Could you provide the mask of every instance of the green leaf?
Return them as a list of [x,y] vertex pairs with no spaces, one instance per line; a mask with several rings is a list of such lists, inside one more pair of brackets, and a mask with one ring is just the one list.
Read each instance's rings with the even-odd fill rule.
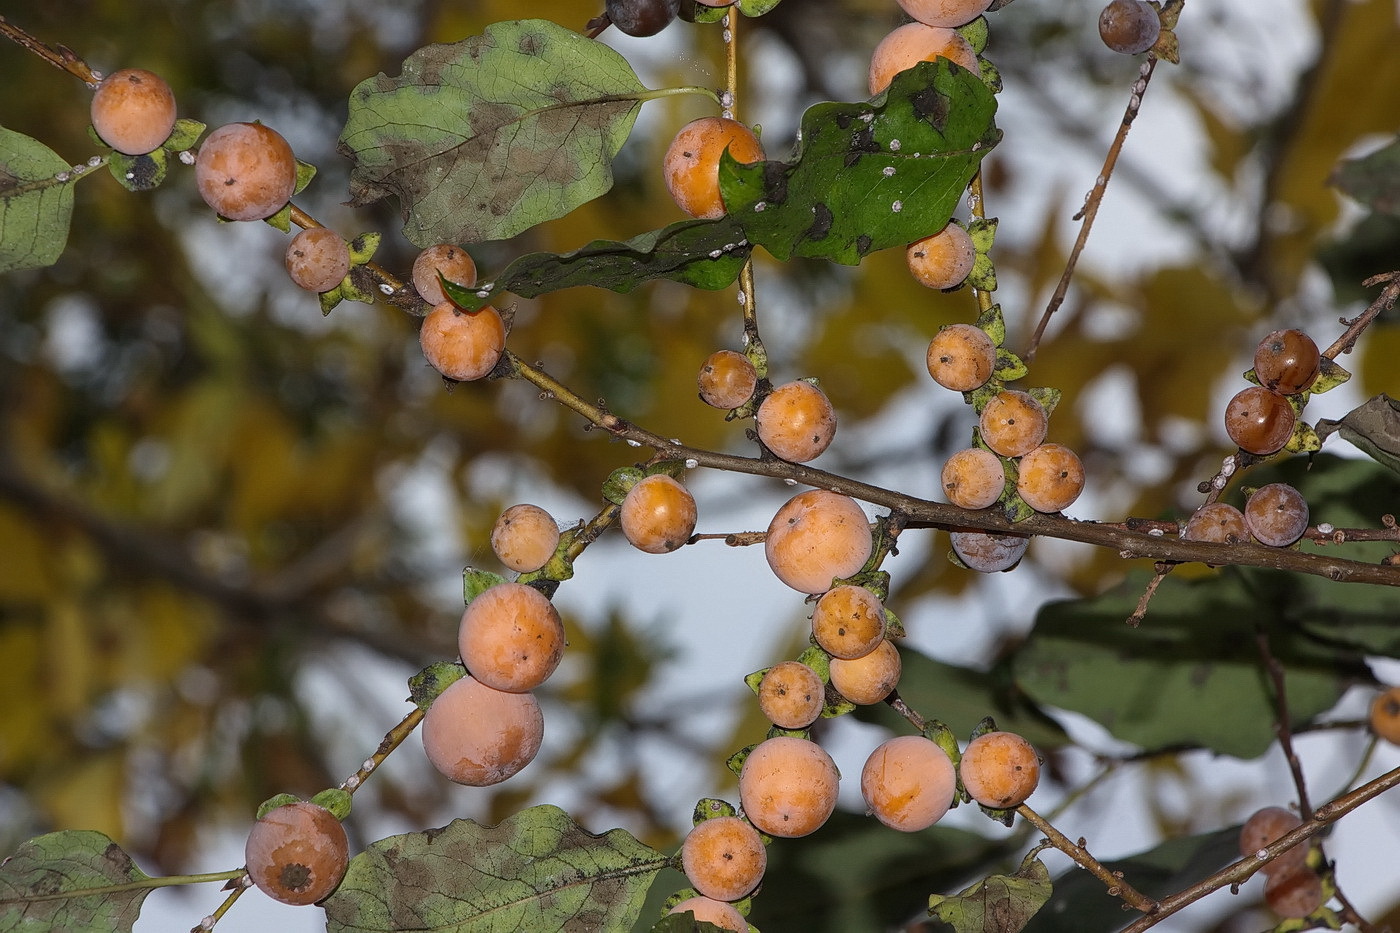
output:
[[1379,463],[1400,473],[1400,401],[1381,393],[1337,420],[1323,419],[1317,423],[1317,435],[1323,439],[1335,432]]
[[42,143],[20,133],[0,127],[0,273],[49,266],[56,262],[66,246],[73,204],[71,166]]
[[452,44],[426,46],[408,57],[398,78],[381,74],[358,85],[350,96],[348,121],[340,137],[339,150],[352,160],[351,203],[359,207],[395,194],[406,218],[404,233],[417,246],[508,238],[540,222],[556,218],[608,190],[612,184],[611,162],[630,131],[645,90],[624,58],[605,45],[544,19],[492,23],[483,34]]
[[1366,156],[1340,161],[1329,180],[1332,184],[1353,198],[1377,212],[1400,216],[1400,136]]
[[[15,854],[0,864],[0,931],[21,931],[36,933],[79,930],[132,931],[149,888],[115,892],[108,890],[82,897],[81,891],[149,881],[120,846],[103,834],[95,831],[62,831],[36,837],[23,844]],[[67,893],[73,895],[37,900],[33,898]]]
[[394,836],[376,842],[352,859],[343,883],[325,903],[328,933],[412,930],[463,933],[510,930],[550,931],[627,929],[638,916],[652,878],[669,860],[619,828],[598,836],[581,829],[559,808],[546,805],[525,809],[493,827],[459,819],[442,828]]
[[1313,642],[1295,630],[1286,601],[1273,599],[1276,592],[1250,586],[1243,575],[1228,569],[1209,578],[1166,581],[1153,598],[1145,621],[1137,629],[1125,624],[1151,575],[1137,571],[1118,587],[1098,597],[1050,603],[1039,612],[1033,630],[1012,661],[1017,684],[1038,703],[1084,713],[1119,738],[1150,749],[1178,746],[1202,746],[1243,759],[1261,755],[1274,741],[1275,700],[1262,669],[1255,638],[1257,627],[1269,633],[1272,652],[1286,667],[1289,708],[1296,728],[1332,706],[1361,667],[1355,652]]
[[1039,859],[1028,856],[1014,875],[992,875],[973,884],[955,897],[933,895],[928,903],[931,916],[952,926],[957,933],[1019,933],[1050,897],[1052,890],[1048,871]]
[[[1147,896],[1159,898],[1181,890],[1201,880],[1237,858],[1239,826],[1207,834],[1169,840],[1151,850],[1124,859],[1104,862],[1109,871],[1121,871],[1128,882]],[[1025,928],[1026,933],[1110,933],[1121,929],[1137,915],[1124,911],[1122,900],[1108,895],[1103,882],[1078,867],[1072,867],[1054,880],[1051,898]]]
[[798,153],[790,162],[766,161],[741,166],[725,154],[719,174],[725,201],[749,238],[783,261],[795,255],[855,264],[872,251],[906,244],[943,229],[984,156],[1000,138],[993,124],[996,100],[978,76],[941,58],[898,74],[887,91],[870,102],[817,104],[803,115]]

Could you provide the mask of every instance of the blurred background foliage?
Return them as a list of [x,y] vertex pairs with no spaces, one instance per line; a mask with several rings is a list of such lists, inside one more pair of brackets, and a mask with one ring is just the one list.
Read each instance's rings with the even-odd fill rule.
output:
[[[327,318],[281,274],[282,235],[263,225],[216,225],[180,170],[157,192],[132,196],[104,176],[81,183],[70,247],[55,267],[0,278],[0,826],[0,850],[49,827],[98,828],[165,872],[188,867],[207,827],[241,823],[262,798],[338,784],[403,709],[346,670],[380,671],[389,683],[455,651],[453,584],[464,556],[495,568],[485,539],[499,508],[536,489],[590,516],[607,473],[635,459],[520,383],[445,388],[420,361],[413,318],[387,307],[344,304]],[[1294,21],[1275,31],[1271,7],[1188,0],[1181,27],[1183,65],[1160,67],[1079,276],[1028,378],[1064,391],[1051,438],[1078,448],[1092,477],[1079,517],[1180,515],[1226,450],[1218,416],[1260,334],[1277,326],[1308,326],[1325,346],[1359,297],[1358,279],[1400,264],[1397,227],[1344,200],[1325,183],[1337,160],[1395,132],[1400,105],[1400,37],[1393,0],[1279,4]],[[379,262],[405,272],[414,257],[391,203],[353,215],[340,205],[349,168],[333,151],[350,89],[428,42],[455,40],[521,13],[519,3],[355,0],[64,0],[46,5],[0,0],[0,11],[39,37],[69,45],[96,68],[149,67],[170,80],[184,114],[211,124],[257,118],[279,129],[320,173],[299,204],[340,232],[384,231]],[[935,394],[922,373],[923,345],[937,326],[976,315],[970,294],[921,291],[891,250],[854,269],[759,261],[759,291],[775,379],[819,375],[842,416],[844,438],[818,465],[879,480],[896,464],[927,495],[942,459],[969,436],[967,412]],[[1094,31],[1098,3],[1021,1],[995,14],[989,53],[1004,74],[1003,144],[986,162],[988,213],[1002,217],[995,257],[1014,348],[1023,346],[1060,274],[1079,206],[1125,105],[1137,65],[1103,49]],[[710,351],[739,341],[736,296],[657,284],[625,296],[583,288],[516,304],[512,350],[625,417],[698,446],[745,450],[742,430],[695,401],[694,371]],[[634,702],[667,662],[667,640],[652,623],[617,610],[569,619],[572,657],[549,698],[568,738],[560,755],[476,802],[495,820],[567,775],[579,817],[604,813],[658,846],[674,845],[677,815],[644,774],[638,743],[670,743],[714,767],[723,755],[676,724],[702,696],[661,707]],[[888,0],[794,0],[743,26],[745,117],[763,124],[769,155],[785,150],[806,103],[863,96],[868,50],[901,19]],[[469,244],[485,275],[527,249],[567,250],[597,237],[622,238],[678,219],[656,168],[673,129],[705,109],[691,100],[650,103],[620,158],[614,192],[508,243]],[[34,136],[74,163],[88,158],[87,88],[13,45],[0,46],[0,125]],[[650,85],[720,82],[719,30],[679,23],[653,42],[620,42]],[[1128,569],[1114,554],[1035,548],[1022,572],[1059,593],[1099,594]],[[380,773],[365,792],[393,826],[426,826],[452,790],[411,769]],[[925,560],[896,574],[892,606],[998,586],[949,567],[941,535]],[[1399,388],[1400,329],[1392,319],[1374,327],[1353,359],[1359,398]],[[579,29],[600,10],[568,0],[538,0],[529,13]],[[615,754],[606,770],[587,762],[600,743]],[[1176,134],[1198,141],[1184,150],[1152,145]],[[1326,247],[1332,280],[1314,258]]]

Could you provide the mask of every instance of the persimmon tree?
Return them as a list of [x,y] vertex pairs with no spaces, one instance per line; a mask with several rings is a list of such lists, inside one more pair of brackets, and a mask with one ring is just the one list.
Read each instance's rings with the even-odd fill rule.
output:
[[[178,53],[186,30],[151,27],[158,55],[65,22],[0,20],[9,98],[32,86],[46,116],[0,125],[0,309],[5,440],[0,447],[0,632],[8,665],[0,772],[20,803],[0,877],[0,929],[131,929],[155,887],[224,881],[196,929],[234,926],[245,891],[323,909],[327,929],[880,929],[916,921],[958,930],[1146,930],[1261,873],[1263,902],[1278,930],[1385,926],[1347,877],[1366,857],[1327,840],[1336,825],[1400,782],[1375,753],[1395,733],[1383,681],[1400,603],[1400,408],[1389,395],[1400,283],[1394,252],[1400,142],[1349,149],[1394,116],[1394,13],[1384,1],[1323,4],[1319,55],[1267,116],[1206,97],[1191,42],[1242,68],[1244,47],[1191,26],[1195,4],[1172,0],[1046,12],[1008,1],[894,3],[869,37],[833,11],[755,0],[723,5],[619,1],[584,16],[562,1],[515,20],[486,5],[426,21],[412,42],[328,32],[319,51],[216,28],[196,45],[225,65],[338,100],[335,131],[264,92],[259,112]],[[601,620],[559,608],[606,562],[657,612],[734,588],[716,568],[683,593],[650,584],[659,564],[732,549],[773,576],[788,605],[777,652],[748,676],[685,685],[707,699],[658,703],[666,643],[618,610]],[[1246,232],[1169,192],[1184,168],[1131,157],[1159,92],[1194,107]],[[1101,163],[1068,230],[1037,220],[1019,184],[1044,183],[1023,127],[1027,103]],[[1190,262],[1119,275],[1094,254],[1099,216],[1125,185],[1197,250]],[[1047,588],[1062,597],[1014,610],[1007,636],[976,663],[941,656],[929,594],[982,606]],[[1212,757],[1262,761],[1279,793],[1240,801],[1202,781],[1177,827],[1160,810],[1161,773]],[[1113,852],[1086,835],[1084,801],[1119,773],[1135,774],[1142,818],[1162,825]],[[235,813],[248,839],[245,865],[187,875],[202,829]],[[1072,51],[1104,74],[1080,92],[1119,99],[1114,117],[1049,89]],[[696,801],[651,775],[644,742],[708,768]],[[810,51],[827,29],[845,30],[860,80],[840,85]],[[722,743],[694,738],[696,705],[736,712]],[[713,627],[701,650],[716,659],[740,652],[746,624]],[[1090,719],[1120,744],[1111,753],[1080,736],[1067,713]],[[804,91],[784,91],[777,43],[803,65]],[[519,503],[530,469],[562,507]],[[751,495],[765,502],[757,529],[722,503]],[[436,558],[445,535],[472,552],[465,572]],[[1114,250],[1151,254],[1117,221]],[[391,668],[400,696],[365,698]],[[1355,400],[1325,419],[1317,405],[1348,391]],[[378,839],[384,813],[416,826]],[[463,799],[475,817],[432,825]],[[1342,196],[1365,218],[1335,227]],[[687,80],[675,47],[707,64]],[[460,579],[462,599],[448,612],[438,594]],[[861,746],[850,768],[827,747]]]

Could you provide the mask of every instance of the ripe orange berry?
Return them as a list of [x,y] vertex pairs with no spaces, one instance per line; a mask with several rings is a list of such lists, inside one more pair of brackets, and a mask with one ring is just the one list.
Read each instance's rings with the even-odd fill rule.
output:
[[1029,539],[1021,536],[992,534],[975,531],[962,532],[950,532],[950,542],[955,553],[969,569],[984,573],[990,573],[1010,570],[1018,564],[1028,547]]
[[1400,687],[1391,687],[1377,695],[1371,704],[1369,716],[1369,724],[1372,732],[1379,737],[1393,744],[1400,744]]
[[520,583],[503,582],[484,590],[467,605],[459,623],[458,644],[463,662],[472,676],[488,687],[507,692],[522,693],[538,687],[552,674],[562,659],[565,645],[565,635],[559,615],[552,602],[537,589]]
[[298,286],[309,291],[321,293],[329,291],[339,285],[349,272],[351,261],[348,245],[342,237],[334,231],[324,227],[312,227],[301,231],[291,239],[285,255],[285,264],[289,275]]
[[830,674],[831,684],[840,694],[853,703],[860,705],[871,705],[883,701],[897,686],[902,668],[902,661],[897,649],[891,641],[884,639],[869,653],[854,659],[833,658],[830,663]]
[[933,289],[950,289],[962,284],[972,270],[975,258],[975,248],[968,230],[951,220],[940,232],[916,241],[908,246],[906,252],[906,263],[911,273],[920,284]]
[[758,832],[747,822],[737,817],[728,816],[708,819],[696,824],[687,835],[681,847],[682,868],[692,886],[702,895],[720,901],[737,901],[756,889],[766,870],[766,849]]
[[495,690],[467,675],[447,687],[430,706],[421,724],[423,745],[428,758],[441,774],[454,782],[470,786],[489,786],[502,782],[520,771],[536,756],[542,742],[544,723],[538,702],[531,693],[511,693]]
[[543,508],[530,504],[517,504],[508,508],[499,516],[492,529],[490,540],[493,551],[506,567],[521,573],[533,572],[544,566],[556,552],[560,538],[560,529],[551,515]]
[[989,450],[974,447],[961,450],[955,453],[945,462],[941,475],[942,488],[949,502],[962,508],[971,509],[982,509],[994,504],[1000,497],[1005,487],[1005,475],[1001,460]]
[[284,138],[274,130],[261,124],[234,123],[218,128],[209,134],[199,148],[196,163],[196,185],[203,200],[222,217],[237,221],[261,220],[277,213],[293,195],[297,180],[297,164],[291,148]]
[[837,422],[834,408],[821,388],[806,381],[796,380],[777,387],[760,404],[756,414],[756,429],[760,439],[769,450],[782,459],[800,463],[810,461],[825,451],[834,438]]
[[628,490],[621,507],[620,524],[625,537],[635,547],[647,553],[668,553],[686,544],[694,531],[697,520],[697,508],[693,495],[679,482],[666,474],[653,474],[645,477]]
[[461,312],[450,302],[441,302],[424,317],[420,331],[420,346],[429,364],[446,378],[458,381],[471,381],[485,377],[494,369],[504,351],[505,327],[500,315],[494,308],[487,306],[474,313]]
[[1243,450],[1258,455],[1271,454],[1283,448],[1292,435],[1296,421],[1296,414],[1286,399],[1278,393],[1259,386],[1250,386],[1236,394],[1228,404],[1224,418],[1227,435]]
[[788,838],[808,835],[824,824],[834,810],[838,794],[839,774],[830,756],[813,741],[789,736],[778,736],[764,741],[751,750],[742,767],[739,782],[741,803],[744,813],[757,829],[772,836]]
[[750,163],[762,160],[765,156],[762,144],[748,127],[732,119],[711,116],[695,120],[682,127],[668,147],[663,163],[664,178],[669,192],[679,207],[693,217],[711,219],[721,217],[727,212],[720,189],[718,173],[722,153],[727,149],[733,159],[741,163]]
[[921,735],[905,735],[888,740],[875,749],[866,760],[861,774],[861,790],[867,806],[880,822],[894,829],[906,832],[920,831],[936,823],[950,809],[956,790],[955,769],[947,754],[934,742]]
[[90,110],[92,125],[101,139],[117,151],[127,155],[141,155],[156,149],[170,136],[177,116],[176,102],[171,88],[163,78],[150,71],[132,68],[116,71],[102,80],[93,97]]
[[[1302,821],[1298,814],[1285,808],[1272,806],[1260,809],[1250,816],[1241,827],[1239,839],[1239,851],[1242,856],[1250,857],[1301,825]],[[1287,874],[1305,868],[1309,845],[1302,842],[1260,868],[1266,874]]]
[[1325,903],[1326,898],[1321,879],[1315,872],[1306,866],[1288,873],[1276,873],[1268,877],[1264,891],[1265,902],[1274,913],[1284,919],[1299,919],[1309,916]]
[[750,401],[757,384],[757,372],[752,362],[744,355],[731,350],[720,350],[710,355],[703,364],[697,379],[700,397],[707,404],[720,409],[734,409]]
[[447,300],[438,277],[439,273],[450,282],[468,288],[477,283],[477,268],[472,256],[459,246],[444,243],[431,246],[421,251],[413,263],[411,277],[415,288],[421,298],[429,304],[435,306]]
[[747,933],[749,926],[742,914],[731,904],[705,897],[699,896],[681,901],[669,910],[667,914],[691,913],[696,922],[707,922],[735,933]]
[[1285,395],[1302,392],[1311,386],[1320,372],[1321,354],[1315,342],[1300,329],[1274,331],[1264,337],[1257,346],[1254,358],[1255,375],[1263,386]]
[[1005,732],[989,732],[971,741],[962,755],[959,771],[965,789],[978,803],[993,809],[1016,808],[1030,796],[1038,784],[1040,769],[1038,755],[1030,743],[1017,734]]
[[340,883],[348,867],[349,851],[347,835],[339,820],[325,808],[313,803],[302,801],[275,808],[258,820],[250,831],[245,847],[245,862],[250,879],[262,892],[283,903],[300,906],[318,902],[331,894]]
[[930,343],[926,356],[926,364],[931,377],[941,386],[957,391],[971,391],[985,384],[990,378],[996,366],[996,347],[990,336],[980,328],[967,324],[953,324],[939,330]]
[[757,696],[761,711],[774,724],[785,729],[803,729],[819,717],[824,706],[825,688],[820,676],[809,666],[798,661],[787,660],[778,663],[767,671],[760,682]]
[[931,26],[954,27],[965,25],[986,11],[993,0],[899,0],[899,5],[914,19]]
[[950,28],[936,27],[916,22],[897,27],[879,43],[872,54],[868,78],[870,94],[874,96],[886,90],[895,75],[922,61],[930,61],[943,57],[975,73],[980,72],[976,54],[967,40]]
[[1113,0],[1100,12],[1099,27],[1101,38],[1111,50],[1125,54],[1138,54],[1151,48],[1156,42],[1160,33],[1161,22],[1157,11],[1143,0]]
[[1240,510],[1226,503],[1216,502],[1201,506],[1186,523],[1181,536],[1187,540],[1202,541],[1218,543],[1236,543],[1249,541],[1249,533],[1245,524],[1244,517]]
[[783,583],[803,593],[822,593],[831,588],[833,579],[850,577],[861,569],[872,553],[873,545],[868,519],[858,503],[849,497],[824,490],[811,490],[796,495],[781,507],[768,527],[765,539],[765,554],[770,567]]
[[1059,444],[1049,443],[1040,445],[1020,457],[1017,492],[1031,508],[1044,513],[1059,512],[1068,507],[1076,500],[1084,488],[1085,475],[1082,463],[1076,454],[1069,448]]
[[989,400],[980,415],[979,428],[982,439],[992,451],[1007,457],[1020,457],[1041,444],[1047,432],[1048,418],[1042,405],[1028,393],[1016,390],[1004,390]]
[[885,616],[883,603],[875,593],[864,587],[843,585],[830,589],[817,601],[812,618],[813,635],[817,644],[834,658],[847,659],[859,658],[872,652],[884,640]]

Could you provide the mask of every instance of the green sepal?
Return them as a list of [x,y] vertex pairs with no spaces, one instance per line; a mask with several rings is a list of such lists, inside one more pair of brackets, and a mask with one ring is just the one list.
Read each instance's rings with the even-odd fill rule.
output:
[[352,806],[352,795],[343,788],[328,788],[318,793],[311,798],[311,802],[325,809],[342,822],[349,816]]
[[771,668],[769,667],[745,675],[744,681],[749,687],[755,695],[758,695],[761,683],[764,677]]
[[171,133],[161,148],[174,152],[178,152],[191,149],[207,129],[206,124],[199,121],[187,118],[181,118],[176,120]]
[[129,191],[140,192],[154,189],[164,182],[168,172],[169,151],[159,148],[151,152],[134,156],[112,151],[107,159],[107,166],[114,179],[123,187]]
[[1002,91],[1004,86],[1001,72],[993,62],[986,58],[979,57],[978,61],[980,77],[993,94],[998,94]]
[[1005,343],[1006,331],[1003,313],[999,303],[981,313],[974,323],[978,327],[990,336],[997,347],[1001,347]]
[[798,656],[797,661],[809,667],[817,674],[824,684],[830,682],[830,666],[831,656],[818,645],[810,645]]
[[737,0],[733,6],[747,17],[758,17],[769,12],[779,4],[782,0]]
[[1062,394],[1060,390],[1052,387],[1037,387],[1024,390],[1041,404],[1045,411],[1047,418],[1051,415],[1058,404]]
[[993,809],[978,802],[978,807],[984,815],[1008,827],[1013,826],[1015,815],[1015,809]]
[[703,798],[696,803],[692,815],[692,825],[698,825],[706,820],[724,817],[733,817],[738,815],[737,808],[728,802],[718,798]]
[[619,468],[611,472],[602,485],[601,491],[603,498],[612,503],[621,505],[627,493],[633,486],[647,475],[643,469],[633,466]]
[[981,719],[971,732],[969,736],[969,741],[974,740],[984,735],[999,731],[997,728],[994,718],[990,716],[986,716]]
[[316,167],[309,163],[297,159],[297,164],[296,181],[294,187],[294,196],[301,193],[309,184],[317,173]]
[[465,666],[459,662],[440,661],[430,664],[408,680],[410,692],[409,700],[422,710],[426,711],[440,694],[449,686],[467,674]]
[[757,743],[743,747],[732,754],[725,762],[726,766],[736,777],[740,775],[742,770],[743,765],[749,755],[757,745]]
[[797,729],[789,729],[773,724],[775,725],[771,725],[765,736],[766,739],[781,737],[793,737],[805,739],[810,739],[811,734],[809,728]]
[[1321,439],[1314,427],[1307,422],[1299,419],[1296,423],[1292,434],[1283,449],[1289,453],[1312,452],[1320,450],[1322,445]]
[[949,727],[940,720],[935,719],[927,722],[922,731],[922,735],[937,744],[949,757],[955,768],[961,763],[961,753],[956,737]]
[[[284,233],[291,233],[291,222],[292,206],[290,200],[275,213],[264,219],[265,223]],[[224,222],[230,222],[220,214],[219,219]]]
[[[362,288],[355,281],[357,274],[352,266],[351,274],[347,276],[337,288],[342,299],[356,301],[369,304],[375,304],[381,296],[375,291]],[[362,277],[367,273],[359,272]]]
[[989,27],[987,19],[980,15],[974,20],[956,28],[956,32],[969,42],[974,52],[980,56],[985,50],[989,36]]
[[698,24],[710,24],[720,22],[728,11],[729,7],[714,7],[694,1],[692,13],[688,21]]
[[345,283],[344,281],[328,291],[318,294],[319,305],[323,316],[328,316],[345,298]]
[[372,259],[382,240],[382,234],[375,232],[364,232],[349,241],[348,246],[352,267],[364,265]]
[[893,611],[886,607],[884,610],[884,632],[886,638],[901,638],[906,635],[906,631],[901,620]]
[[257,809],[256,818],[260,820],[273,810],[292,804],[302,802],[302,798],[288,793],[281,793],[269,798],[261,803]]
[[484,591],[507,581],[502,575],[468,566],[463,570],[463,583],[464,603],[469,604]]
[[975,256],[972,268],[964,282],[979,291],[994,292],[998,286],[994,262],[986,253],[978,251]]
[[1309,395],[1322,394],[1343,384],[1351,378],[1351,373],[1335,361],[1327,357],[1322,357],[1320,361],[1320,369],[1319,374],[1308,390]]

